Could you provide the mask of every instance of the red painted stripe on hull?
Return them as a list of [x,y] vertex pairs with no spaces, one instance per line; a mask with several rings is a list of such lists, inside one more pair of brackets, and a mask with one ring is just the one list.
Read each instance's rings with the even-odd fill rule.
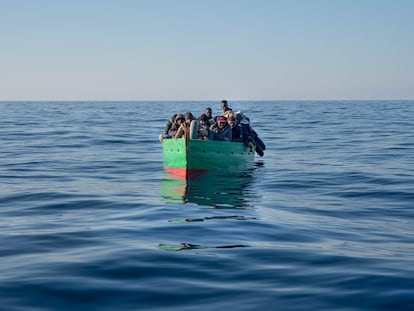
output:
[[172,177],[182,180],[187,180],[187,178],[191,178],[196,177],[205,173],[209,172],[209,170],[203,170],[199,169],[195,170],[188,170],[184,168],[169,168],[165,167],[164,170],[168,173],[172,175]]

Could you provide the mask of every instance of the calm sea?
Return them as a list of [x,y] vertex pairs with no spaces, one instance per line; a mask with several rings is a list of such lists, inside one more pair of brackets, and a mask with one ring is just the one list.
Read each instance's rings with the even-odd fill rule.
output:
[[240,174],[212,174],[192,185],[172,178],[163,171],[162,151],[158,136],[173,113],[190,111],[199,116],[209,105],[215,115],[221,111],[218,102],[0,102],[0,308],[7,311],[74,310],[306,310],[414,310],[414,101],[288,102],[228,102],[234,110],[241,110],[250,117],[253,126],[267,146],[264,157],[256,156],[254,169]]

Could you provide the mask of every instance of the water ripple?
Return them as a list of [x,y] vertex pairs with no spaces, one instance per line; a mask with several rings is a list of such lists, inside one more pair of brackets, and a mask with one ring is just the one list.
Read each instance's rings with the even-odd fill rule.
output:
[[0,299],[3,310],[219,310],[223,309],[254,310],[347,310],[411,310],[413,305],[414,271],[412,263],[414,256],[414,191],[414,103],[410,101],[365,101],[235,102],[231,106],[246,113],[267,147],[263,158],[257,158],[254,169],[243,174],[209,174],[196,181],[177,180],[165,174],[162,167],[162,150],[158,137],[172,113],[190,111],[199,116],[209,105],[215,114],[220,112],[219,102],[35,102],[0,102],[0,260]]

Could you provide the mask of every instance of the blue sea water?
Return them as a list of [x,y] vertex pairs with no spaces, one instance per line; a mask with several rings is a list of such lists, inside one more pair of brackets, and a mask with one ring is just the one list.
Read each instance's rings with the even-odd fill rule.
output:
[[158,136],[173,113],[191,111],[197,116],[209,105],[217,115],[221,108],[218,102],[0,102],[0,309],[13,311],[64,310],[265,310],[414,310],[414,101],[326,101],[228,102],[234,110],[241,110],[250,117],[253,126],[267,146],[264,157],[256,156],[254,169],[238,176],[211,175],[206,181],[193,184],[171,178],[163,171],[161,146]]

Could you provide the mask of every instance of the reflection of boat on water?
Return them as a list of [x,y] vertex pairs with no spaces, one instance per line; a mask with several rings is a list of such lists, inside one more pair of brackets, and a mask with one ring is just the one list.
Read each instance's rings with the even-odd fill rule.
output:
[[174,178],[174,176],[170,173],[165,173],[164,179],[161,181],[160,188],[160,193],[163,201],[167,203],[185,203],[185,197],[187,184],[186,180],[178,177]]
[[176,175],[166,170],[166,174],[160,186],[160,190],[163,201],[169,203],[195,203],[199,205],[214,206],[217,208],[231,208],[248,207],[249,205],[246,195],[249,193],[247,189],[252,180],[253,176],[252,171],[245,171],[241,173],[234,173],[227,171],[212,170],[207,172],[190,174],[188,176]]

